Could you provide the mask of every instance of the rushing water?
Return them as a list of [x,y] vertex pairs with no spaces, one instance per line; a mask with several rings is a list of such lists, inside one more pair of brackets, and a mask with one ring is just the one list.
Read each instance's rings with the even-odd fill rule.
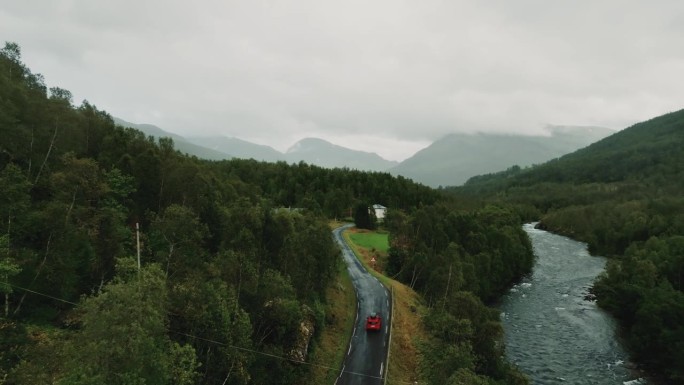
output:
[[592,256],[587,251],[586,244],[534,228],[534,224],[526,224],[524,228],[532,242],[537,259],[532,274],[510,290],[504,297],[500,307],[505,332],[507,357],[530,377],[532,384],[637,384],[626,367],[627,357],[616,338],[616,325],[610,316],[584,297],[596,276],[602,272],[605,266],[605,258]]

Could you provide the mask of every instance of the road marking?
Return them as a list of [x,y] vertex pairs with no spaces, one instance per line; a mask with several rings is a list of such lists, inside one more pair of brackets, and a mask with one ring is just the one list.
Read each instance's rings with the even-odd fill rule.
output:
[[349,355],[352,347],[352,345],[350,342],[347,355]]
[[388,296],[388,291],[387,293],[386,289],[384,293],[387,298]]
[[383,369],[384,363],[381,363],[380,371],[379,375],[380,374],[381,377],[383,373]]
[[389,308],[389,304],[388,300],[386,300],[386,304],[387,308]]
[[335,381],[335,385],[336,385],[338,380],[340,379],[344,372],[345,367],[344,363],[340,372],[340,374],[336,380]]

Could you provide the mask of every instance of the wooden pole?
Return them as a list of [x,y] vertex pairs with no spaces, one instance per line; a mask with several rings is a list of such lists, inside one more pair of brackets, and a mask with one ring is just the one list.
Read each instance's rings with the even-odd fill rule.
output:
[[140,243],[139,228],[139,224],[140,223],[136,222],[136,232],[137,252],[137,260],[138,270],[140,271],[141,266],[140,249]]

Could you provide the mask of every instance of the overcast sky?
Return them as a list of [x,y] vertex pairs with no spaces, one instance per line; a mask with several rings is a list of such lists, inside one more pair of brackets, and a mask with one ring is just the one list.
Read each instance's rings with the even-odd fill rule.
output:
[[0,0],[0,38],[20,44],[23,61],[33,72],[43,74],[49,87],[58,86],[72,91],[76,106],[84,99],[115,116],[136,123],[150,123],[183,136],[226,135],[268,145],[283,151],[303,137],[319,137],[350,148],[376,152],[387,159],[402,160],[450,132],[507,132],[541,134],[547,124],[604,126],[616,129],[684,107],[684,0],[551,1],[547,0],[392,0],[298,1],[156,0]]

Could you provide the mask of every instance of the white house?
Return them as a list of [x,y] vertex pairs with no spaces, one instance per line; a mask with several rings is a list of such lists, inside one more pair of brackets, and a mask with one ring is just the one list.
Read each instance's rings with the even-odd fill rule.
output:
[[375,216],[378,222],[380,222],[384,221],[385,214],[387,209],[386,207],[379,204],[374,204],[373,203],[372,208],[375,214]]

